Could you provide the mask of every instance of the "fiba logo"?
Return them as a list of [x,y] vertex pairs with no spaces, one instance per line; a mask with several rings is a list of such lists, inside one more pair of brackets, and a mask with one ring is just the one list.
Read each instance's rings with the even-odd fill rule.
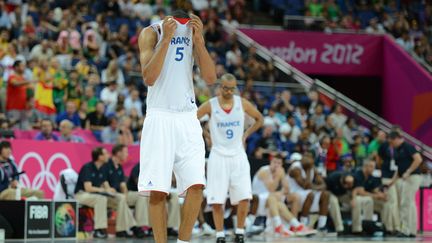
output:
[[29,208],[29,213],[30,219],[48,219],[48,206],[44,205],[31,205]]
[[[20,181],[24,187],[39,189],[41,188],[45,181],[51,191],[54,191],[56,186],[58,182],[57,175],[60,170],[55,174],[53,173],[52,168],[55,163],[63,164],[62,169],[67,169],[72,168],[71,162],[67,156],[63,153],[53,153],[46,163],[38,152],[26,152],[19,161],[18,168],[19,166],[19,171],[24,171],[28,172],[20,176]],[[33,177],[31,181],[29,174],[33,175],[35,171],[36,173]]]

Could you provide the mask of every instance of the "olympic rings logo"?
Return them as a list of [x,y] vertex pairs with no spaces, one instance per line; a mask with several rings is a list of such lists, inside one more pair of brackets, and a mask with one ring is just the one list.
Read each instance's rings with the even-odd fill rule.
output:
[[21,184],[25,187],[36,189],[40,189],[46,179],[47,184],[51,191],[55,191],[56,186],[58,182],[57,176],[52,173],[51,168],[54,162],[61,159],[66,166],[65,170],[66,169],[72,168],[71,163],[69,159],[65,154],[61,153],[56,153],[51,156],[47,162],[46,167],[43,159],[38,153],[34,152],[28,152],[21,158],[18,167],[19,167],[19,171],[23,171],[23,169],[28,160],[32,158],[36,160],[39,164],[40,170],[34,177],[32,182],[30,182],[30,179],[27,174],[22,174],[20,177]]

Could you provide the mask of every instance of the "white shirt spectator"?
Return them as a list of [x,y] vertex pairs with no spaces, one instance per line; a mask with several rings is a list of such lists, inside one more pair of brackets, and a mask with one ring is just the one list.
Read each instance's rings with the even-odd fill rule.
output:
[[50,48],[46,48],[44,49],[42,45],[44,44],[36,44],[32,49],[30,53],[30,59],[50,59],[54,54],[53,50]]
[[125,101],[124,105],[127,112],[129,114],[134,107],[137,111],[139,117],[141,117],[143,116],[142,111],[142,103],[140,99],[139,98],[139,94],[137,90],[133,90],[131,93],[131,95],[125,99]]
[[195,11],[199,11],[204,10],[209,8],[209,4],[207,0],[193,0],[191,1],[192,3],[193,8]]
[[298,142],[298,139],[301,134],[301,130],[297,125],[293,125],[295,126],[291,127],[291,133],[290,138],[291,142],[296,143]]
[[241,51],[237,48],[234,50],[229,50],[226,54],[226,62],[227,66],[230,66],[237,65],[241,59],[242,55]]
[[104,88],[101,92],[100,97],[102,101],[106,104],[107,108],[107,113],[113,113],[115,112],[115,108],[117,103],[117,99],[119,94],[115,86],[113,88],[111,84],[110,86]]
[[344,125],[347,119],[347,116],[341,113],[340,114],[334,113],[333,112],[330,116],[332,120],[335,127],[338,128],[342,128]]
[[407,51],[408,51],[408,52],[413,50],[414,49],[414,45],[413,41],[409,38],[410,39],[405,39],[402,37],[400,37],[396,39],[396,43],[397,43],[401,46]]
[[133,7],[134,12],[139,18],[146,19],[150,19],[153,14],[152,8],[150,4],[145,0],[141,0],[140,2],[136,3]]

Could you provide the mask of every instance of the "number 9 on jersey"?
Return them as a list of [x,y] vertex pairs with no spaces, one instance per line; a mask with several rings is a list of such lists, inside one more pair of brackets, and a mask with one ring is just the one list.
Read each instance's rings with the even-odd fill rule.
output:
[[233,130],[229,129],[228,130],[227,128],[226,133],[228,139],[232,139],[234,135],[234,134]]

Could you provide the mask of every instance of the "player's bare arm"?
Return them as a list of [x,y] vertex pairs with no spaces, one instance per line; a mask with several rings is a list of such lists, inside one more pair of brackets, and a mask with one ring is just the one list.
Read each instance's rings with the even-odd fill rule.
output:
[[325,190],[326,188],[325,182],[322,176],[320,175],[322,174],[317,173],[316,169],[315,172],[315,182],[312,186],[312,189],[317,190]]
[[197,114],[197,116],[199,120],[206,115],[211,115],[211,105],[209,101],[207,101],[201,105],[198,109]]
[[242,99],[242,103],[245,113],[252,117],[255,121],[255,123],[251,126],[244,132],[243,141],[247,141],[245,140],[252,134],[262,127],[264,119],[263,118],[262,114],[257,110],[255,106],[254,106],[247,100],[243,98]]
[[297,168],[295,168],[290,170],[289,174],[300,186],[306,189],[307,185],[307,181],[306,180],[302,178],[301,174],[301,170]]
[[275,192],[277,188],[280,183],[281,180],[284,176],[284,172],[282,168],[281,170],[277,170],[274,176],[271,173],[271,172],[264,170],[262,170],[258,172],[258,178],[263,181],[269,192]]
[[163,29],[163,34],[162,39],[158,47],[155,49],[157,42],[157,35],[151,27],[148,27],[141,31],[138,42],[139,46],[140,54],[141,71],[144,81],[146,85],[150,86],[154,85],[161,72],[165,59],[166,54],[170,43],[170,41],[174,34],[177,27],[175,20],[171,17],[167,17],[163,21],[162,27]]
[[196,62],[200,68],[201,76],[206,82],[209,85],[213,85],[216,80],[216,74],[215,65],[206,48],[204,39],[203,34],[203,24],[199,17],[191,13],[191,19],[189,23],[193,30],[193,35],[194,57]]

